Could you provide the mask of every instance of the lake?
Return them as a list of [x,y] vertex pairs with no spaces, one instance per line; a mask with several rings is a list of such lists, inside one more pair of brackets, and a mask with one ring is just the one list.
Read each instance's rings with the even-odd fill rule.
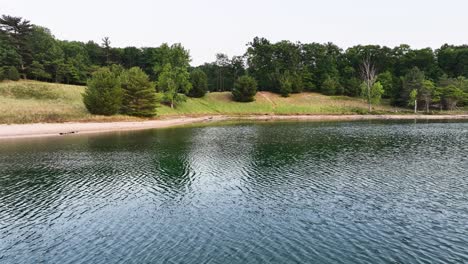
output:
[[0,141],[0,263],[468,263],[468,123],[382,122],[349,122],[323,123],[269,122],[186,127],[156,130],[45,138]]

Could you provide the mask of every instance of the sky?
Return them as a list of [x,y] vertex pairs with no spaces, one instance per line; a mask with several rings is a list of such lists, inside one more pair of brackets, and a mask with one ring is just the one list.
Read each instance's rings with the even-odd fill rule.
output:
[[446,0],[442,1],[426,0],[283,0],[168,0],[162,1],[140,0],[125,1],[117,0],[77,0],[73,1],[61,0],[0,0],[0,14],[5,14],[24,17],[33,23],[49,28],[57,39],[85,41],[92,40],[99,43],[104,36],[110,37],[111,46],[118,47],[132,46],[141,47],[154,47],[164,43],[182,43],[190,52],[193,66],[213,61],[216,53],[225,53],[231,56],[244,54],[247,45],[255,36],[264,37],[272,41],[289,40],[295,42],[332,42],[343,48],[359,44],[379,44],[393,47],[403,43],[408,44],[415,48],[431,47],[435,49],[445,43],[456,44],[468,44],[468,0]]

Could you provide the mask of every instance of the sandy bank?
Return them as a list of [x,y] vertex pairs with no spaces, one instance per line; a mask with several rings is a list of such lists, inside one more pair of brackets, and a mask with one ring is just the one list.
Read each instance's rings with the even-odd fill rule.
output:
[[0,125],[0,139],[36,137],[57,136],[67,136],[79,134],[119,131],[136,130],[158,128],[164,128],[189,124],[235,120],[250,120],[254,121],[285,120],[312,121],[347,121],[370,120],[468,120],[468,115],[269,115],[247,116],[221,116],[185,117],[177,117],[166,119],[136,122],[91,122],[81,123],[77,122],[69,123],[48,123],[26,124]]

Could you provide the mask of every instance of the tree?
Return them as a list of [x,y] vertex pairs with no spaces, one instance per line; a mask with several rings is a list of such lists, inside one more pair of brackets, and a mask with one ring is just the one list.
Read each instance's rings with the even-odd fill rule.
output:
[[385,71],[385,72],[378,74],[377,79],[376,81],[380,82],[382,85],[385,92],[384,96],[387,98],[390,98],[394,96],[395,95],[395,91],[393,89],[393,77],[391,72],[389,71]]
[[256,95],[257,91],[257,83],[255,79],[254,78],[247,75],[245,75],[240,77],[235,81],[234,88],[232,91],[233,98],[235,101],[244,102],[249,102],[254,101],[254,96]]
[[17,81],[20,79],[20,75],[18,71],[15,67],[11,66],[5,66],[2,68],[3,78],[3,79],[15,81]]
[[371,91],[377,79],[377,75],[376,69],[374,65],[371,60],[370,56],[367,56],[363,61],[361,65],[361,77],[365,85],[366,91],[365,90],[364,94],[366,97],[368,105],[368,112],[372,111],[372,91]]
[[[369,90],[367,84],[368,83],[364,82],[361,85],[361,96],[366,99],[371,106],[380,103],[383,93],[384,95],[384,90],[382,84],[379,82],[375,82]],[[369,111],[372,111],[372,107],[371,110]]]
[[416,89],[412,89],[409,95],[409,99],[408,104],[410,106],[414,106],[414,113],[417,113],[417,109],[418,105],[417,106],[418,90]]
[[17,53],[21,56],[20,67],[21,72],[25,75],[27,66],[32,62],[32,54],[30,46],[29,37],[32,31],[32,26],[28,20],[25,20],[20,17],[14,17],[6,15],[2,15],[0,19],[0,30],[3,34],[7,36],[10,42],[15,49]]
[[321,92],[326,95],[335,95],[340,88],[340,86],[339,81],[332,77],[328,76],[321,85]]
[[192,86],[189,80],[190,76],[186,69],[182,67],[174,67],[170,64],[166,64],[159,76],[157,83],[157,86],[160,91],[164,93],[164,101],[169,103],[172,109],[176,103],[183,101],[183,96],[179,95],[179,93],[188,94]]
[[442,100],[447,110],[452,110],[456,107],[458,102],[463,100],[465,99],[467,95],[459,88],[454,85],[450,85],[442,89]]
[[111,45],[110,47],[111,42],[109,37],[104,37],[102,40],[102,46],[105,52],[106,60],[106,65],[110,65],[111,64],[110,61]]
[[150,117],[156,115],[156,93],[152,83],[150,81],[148,76],[138,67],[132,67],[132,68],[123,72],[120,76],[120,81],[123,93],[121,113],[128,115]]
[[15,67],[11,66],[4,66],[2,69],[3,80],[4,79],[15,81],[17,81],[20,79],[20,75],[18,71]]
[[194,69],[190,74],[190,81],[192,85],[192,89],[190,91],[188,95],[191,97],[202,97],[206,94],[208,87],[207,76],[203,71],[199,69]]
[[49,80],[51,77],[51,75],[45,71],[45,70],[44,66],[40,63],[36,61],[33,61],[33,62],[29,68],[29,75],[35,79],[36,80]]
[[429,113],[430,104],[432,103],[432,98],[434,93],[436,89],[435,85],[432,81],[428,80],[424,80],[421,89],[417,92],[419,100],[423,101],[425,106],[426,113]]
[[113,72],[107,67],[103,67],[94,72],[89,80],[88,79],[87,87],[83,96],[83,102],[90,113],[104,115],[113,115],[118,113],[122,105],[122,96],[123,94],[118,75]]
[[401,92],[400,98],[400,102],[406,102],[406,105],[410,100],[410,96],[409,98],[410,93],[414,90],[419,91],[422,89],[424,80],[425,80],[425,76],[423,72],[416,67],[413,67],[403,78],[403,86]]
[[293,90],[293,83],[292,78],[288,71],[285,72],[281,74],[278,74],[278,77],[277,77],[279,85],[279,93],[284,97],[288,97]]

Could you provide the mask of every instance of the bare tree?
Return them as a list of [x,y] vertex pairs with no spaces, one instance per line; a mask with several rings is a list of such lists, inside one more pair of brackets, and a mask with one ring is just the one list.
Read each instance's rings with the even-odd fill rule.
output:
[[374,65],[371,60],[371,56],[367,56],[363,61],[361,65],[361,77],[363,80],[366,86],[366,95],[368,104],[368,108],[369,112],[372,111],[371,96],[372,88],[376,81],[377,77],[376,69]]

